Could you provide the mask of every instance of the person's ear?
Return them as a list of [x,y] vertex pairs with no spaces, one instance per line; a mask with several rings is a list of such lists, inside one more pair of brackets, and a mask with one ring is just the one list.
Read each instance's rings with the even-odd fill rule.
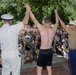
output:
[[2,20],[2,23],[4,23],[4,20]]

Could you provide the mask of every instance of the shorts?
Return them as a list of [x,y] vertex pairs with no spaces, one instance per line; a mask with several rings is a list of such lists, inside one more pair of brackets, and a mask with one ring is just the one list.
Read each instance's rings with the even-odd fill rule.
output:
[[68,59],[70,71],[70,75],[76,75],[76,49],[72,50],[69,50]]
[[52,64],[53,53],[52,48],[48,49],[40,49],[39,55],[37,61],[37,66],[44,67],[49,66],[53,65]]

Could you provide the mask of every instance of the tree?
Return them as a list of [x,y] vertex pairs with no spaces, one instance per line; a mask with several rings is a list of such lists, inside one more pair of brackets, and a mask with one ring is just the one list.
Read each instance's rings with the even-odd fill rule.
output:
[[[54,10],[57,8],[58,8],[59,14],[62,19],[67,23],[68,23],[68,20],[71,19],[76,19],[75,15],[76,17],[75,13],[76,15],[75,10],[76,12],[75,8],[76,10],[76,1],[74,0],[3,0],[1,1],[0,2],[0,15],[4,13],[9,13],[13,15],[15,16],[13,17],[15,17],[13,22],[20,21],[22,20],[25,14],[25,10],[26,11],[24,7],[23,7],[25,2],[26,4],[28,2],[30,5],[33,12],[40,23],[42,23],[42,21],[45,17],[49,16],[53,19],[52,20],[54,24],[55,22]],[[33,23],[30,19],[30,24],[34,24]],[[75,14],[72,14],[73,13]]]

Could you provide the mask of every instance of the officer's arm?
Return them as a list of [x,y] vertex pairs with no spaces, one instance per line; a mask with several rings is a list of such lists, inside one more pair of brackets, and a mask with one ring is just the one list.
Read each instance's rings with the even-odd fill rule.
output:
[[63,29],[66,31],[69,29],[67,27],[58,14],[57,12],[57,16]]
[[24,26],[28,24],[29,17],[30,9],[29,5],[27,4],[25,4],[26,12],[26,14],[24,18],[23,17],[23,21],[22,21]]

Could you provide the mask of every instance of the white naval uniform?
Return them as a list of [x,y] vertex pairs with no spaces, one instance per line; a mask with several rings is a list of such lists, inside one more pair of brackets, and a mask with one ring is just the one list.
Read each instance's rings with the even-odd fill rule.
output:
[[10,72],[12,72],[12,75],[20,75],[21,61],[21,57],[19,52],[18,51],[18,36],[19,32],[23,27],[23,23],[21,22],[15,25],[11,25],[11,26],[8,24],[4,24],[0,29],[0,37],[1,49],[2,53],[1,51],[2,63],[2,75],[10,75]]

